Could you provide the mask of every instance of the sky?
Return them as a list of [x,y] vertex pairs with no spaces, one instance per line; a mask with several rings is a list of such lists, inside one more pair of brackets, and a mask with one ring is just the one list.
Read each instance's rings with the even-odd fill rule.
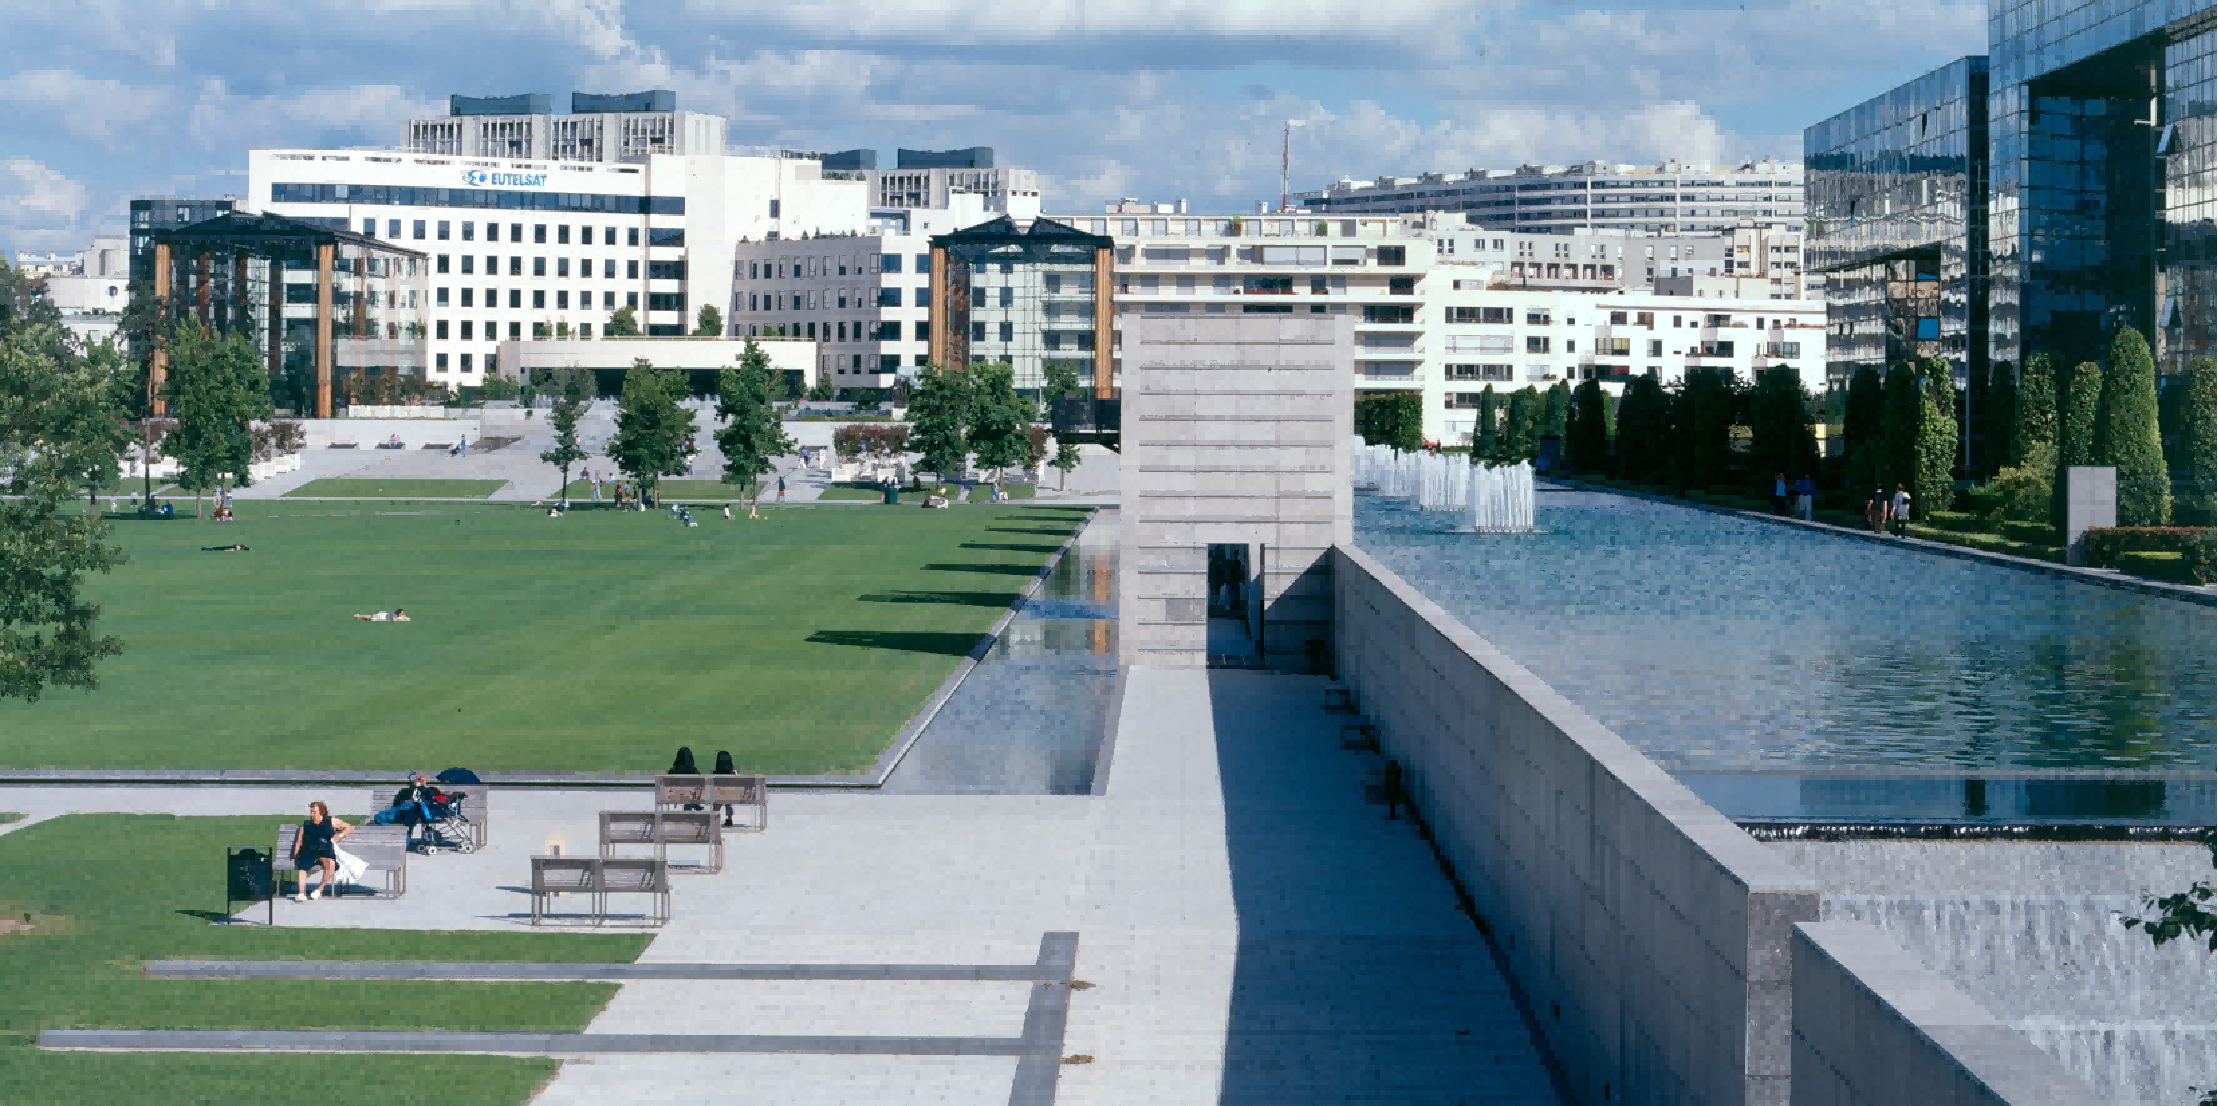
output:
[[1334,180],[1550,163],[1799,159],[1801,129],[1957,57],[1985,50],[1985,3],[1956,0],[1779,0],[1697,5],[1661,1],[1600,10],[1547,0],[841,0],[444,0],[41,0],[0,11],[0,250],[77,250],[97,232],[121,232],[131,195],[222,195],[242,191],[248,149],[397,144],[406,119],[446,114],[447,96],[547,92],[566,111],[569,93],[674,89],[680,108],[728,116],[732,143],[821,150],[906,148],[994,147],[998,163],[1039,170],[1050,213],[1082,214],[1123,196],[1229,213],[1278,199],[1281,126],[1294,118],[1292,189],[1320,189]]

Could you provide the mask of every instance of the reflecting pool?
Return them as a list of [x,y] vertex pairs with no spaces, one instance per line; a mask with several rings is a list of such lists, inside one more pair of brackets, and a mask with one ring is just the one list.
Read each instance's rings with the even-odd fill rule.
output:
[[1967,775],[1986,769],[2211,769],[2214,765],[2214,611],[2209,607],[1610,494],[1543,487],[1536,503],[1537,535],[1448,533],[1442,517],[1360,491],[1356,496],[1355,542],[1419,590],[1674,773],[1815,766],[1886,766]]
[[891,794],[1085,794],[1092,788],[1095,755],[1113,702],[1117,664],[1115,581],[1117,562],[1117,511],[1097,511],[1070,550],[926,728],[880,790]]

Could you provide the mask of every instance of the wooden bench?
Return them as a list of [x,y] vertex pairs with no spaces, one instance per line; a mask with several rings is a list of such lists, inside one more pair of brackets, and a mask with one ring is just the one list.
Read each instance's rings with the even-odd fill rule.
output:
[[[459,791],[464,797],[458,802],[461,813],[470,823],[473,849],[484,849],[488,842],[488,802],[486,796],[487,789],[482,785],[461,785]],[[393,796],[400,790],[400,785],[387,790],[372,790],[369,808],[375,813],[390,808]],[[443,793],[457,794],[446,785],[434,783]]]
[[[365,874],[380,873],[384,876],[384,889],[373,893],[388,897],[398,897],[406,893],[407,829],[400,826],[357,825],[337,847],[364,859],[368,869]],[[273,858],[273,870],[278,873],[295,871],[299,892],[306,892],[314,867],[302,874],[293,862],[293,850],[301,828],[299,822],[278,826],[276,849]]]
[[674,874],[715,874],[722,870],[725,851],[718,813],[712,809],[699,811],[605,811],[600,813],[600,855],[605,858],[614,857],[617,845],[652,844],[655,858],[668,863],[668,845],[676,844],[712,846],[713,854],[709,864],[673,865],[669,870]]
[[612,920],[608,912],[608,895],[622,893],[650,894],[652,905],[642,924],[660,926],[670,919],[670,896],[667,863],[660,859],[596,857],[533,856],[531,879],[533,926],[557,916],[548,907],[555,894],[581,894],[591,897],[587,919],[597,926]]
[[656,809],[700,805],[712,810],[725,805],[751,807],[755,813],[751,822],[733,827],[744,832],[758,832],[767,828],[767,777],[759,775],[658,775],[656,779]]

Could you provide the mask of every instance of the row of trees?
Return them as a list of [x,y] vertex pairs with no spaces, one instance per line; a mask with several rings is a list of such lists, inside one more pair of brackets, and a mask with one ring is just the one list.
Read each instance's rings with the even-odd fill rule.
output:
[[936,365],[925,366],[910,388],[907,403],[909,430],[905,448],[921,455],[920,466],[944,478],[974,462],[977,468],[999,472],[1015,466],[1045,462],[1066,475],[1080,462],[1076,446],[1058,442],[1051,458],[1046,453],[1047,435],[1037,425],[1043,414],[1041,403],[1081,394],[1078,372],[1067,365],[1049,365],[1039,401],[1015,390],[1012,365],[986,362],[956,370]]

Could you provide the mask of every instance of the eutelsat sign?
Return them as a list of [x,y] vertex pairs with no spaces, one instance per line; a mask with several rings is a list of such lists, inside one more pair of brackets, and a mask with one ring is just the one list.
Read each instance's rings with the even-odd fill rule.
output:
[[506,173],[469,170],[463,173],[464,183],[472,187],[527,188],[543,187],[547,180],[547,173]]

